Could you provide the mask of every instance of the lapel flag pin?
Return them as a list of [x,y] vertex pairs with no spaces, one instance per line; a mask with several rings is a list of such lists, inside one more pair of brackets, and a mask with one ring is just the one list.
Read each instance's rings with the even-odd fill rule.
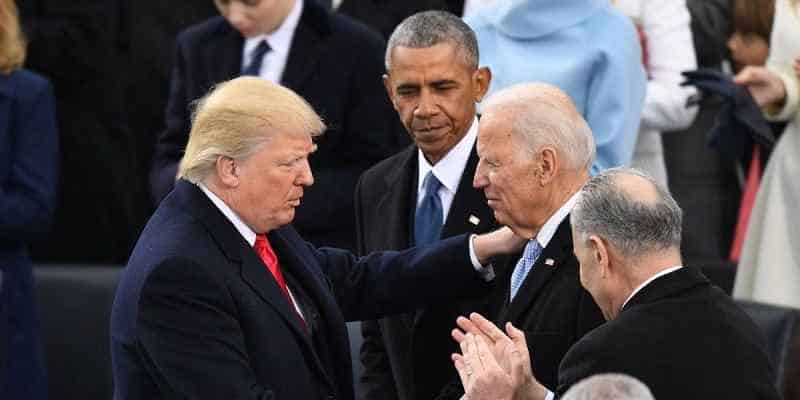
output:
[[548,266],[554,266],[554,260],[552,258],[548,258],[545,260],[545,264]]
[[472,224],[477,226],[480,222],[480,219],[477,217],[473,215],[470,215],[468,219],[468,221]]

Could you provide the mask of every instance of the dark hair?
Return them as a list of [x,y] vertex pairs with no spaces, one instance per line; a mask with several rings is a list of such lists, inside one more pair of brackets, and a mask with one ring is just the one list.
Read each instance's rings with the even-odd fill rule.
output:
[[757,35],[761,37],[769,44],[772,29],[775,9],[774,0],[734,0],[732,10],[732,30],[745,34]]

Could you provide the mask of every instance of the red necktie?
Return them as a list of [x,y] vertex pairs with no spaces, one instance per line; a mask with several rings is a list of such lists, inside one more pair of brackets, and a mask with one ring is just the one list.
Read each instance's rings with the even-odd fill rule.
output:
[[281,290],[286,297],[290,306],[300,320],[301,324],[305,329],[306,327],[305,322],[302,316],[298,313],[292,298],[289,293],[287,285],[283,276],[275,253],[264,234],[257,234],[254,246],[256,252],[272,275]]
[[734,237],[729,256],[729,261],[738,262],[741,252],[747,229],[750,214],[755,201],[760,183],[761,172],[760,149],[760,145],[755,145],[748,172],[748,176],[746,182],[740,205]]

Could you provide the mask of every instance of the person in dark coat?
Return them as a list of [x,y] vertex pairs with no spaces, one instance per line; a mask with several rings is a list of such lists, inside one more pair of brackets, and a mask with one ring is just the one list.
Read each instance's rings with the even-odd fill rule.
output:
[[[498,286],[502,287],[499,309],[491,318],[500,325],[510,322],[522,329],[531,349],[530,365],[547,385],[555,386],[559,379],[558,366],[568,349],[586,334],[603,322],[602,314],[589,293],[581,287],[577,260],[572,252],[573,239],[570,227],[570,215],[579,190],[589,177],[589,169],[594,157],[594,145],[591,131],[569,96],[551,84],[536,82],[513,85],[490,96],[483,104],[477,143],[477,149],[480,159],[474,180],[475,187],[482,188],[498,222],[508,226],[519,236],[528,239],[523,254],[495,257],[492,265],[503,266],[498,274]],[[463,391],[452,390],[441,395],[442,399],[459,398]]]
[[136,135],[127,128],[124,110],[126,99],[123,88],[126,78],[121,71],[117,49],[121,26],[117,0],[81,0],[66,2],[55,0],[22,0],[20,4],[20,19],[29,44],[25,66],[51,80],[55,92],[60,140],[60,183],[53,231],[47,241],[33,247],[34,259],[52,262],[85,263],[124,263],[152,208],[148,200]]
[[199,103],[175,188],[161,203],[142,234],[118,285],[112,310],[110,335],[116,400],[167,398],[217,399],[354,399],[352,368],[345,320],[376,318],[450,300],[466,292],[482,292],[493,277],[493,268],[481,265],[497,251],[510,251],[515,241],[508,230],[475,237],[462,235],[425,248],[374,254],[360,259],[343,249],[317,248],[305,241],[290,224],[313,179],[308,160],[316,146],[311,138],[324,130],[324,125],[310,105],[289,89],[259,78],[241,77],[219,85]]
[[[561,362],[557,387],[542,385],[534,377],[538,372],[523,369],[528,350],[524,336],[512,326],[506,328],[512,339],[477,314],[458,322],[470,335],[456,334],[466,354],[454,358],[471,400],[498,398],[479,394],[493,387],[494,394],[517,390],[518,399],[546,399],[548,389],[562,395],[573,385],[583,379],[599,373],[625,373],[647,384],[656,399],[696,398],[700,399],[779,400],[762,332],[728,295],[712,284],[695,268],[682,266],[680,251],[682,211],[669,192],[644,173],[636,170],[615,168],[595,176],[582,188],[573,212],[572,230],[575,254],[580,262],[581,283],[593,296],[608,321],[574,344]],[[499,363],[485,359],[476,363],[476,351],[497,356]]]
[[0,0],[0,399],[47,400],[47,383],[36,310],[32,265],[29,253],[29,244],[43,238],[51,227],[55,207],[58,175],[58,140],[52,87],[46,79],[37,74],[21,68],[25,55],[25,49],[13,0]]
[[157,203],[173,188],[178,162],[186,146],[190,125],[191,104],[215,84],[243,74],[252,74],[289,87],[308,100],[327,122],[328,132],[317,141],[318,148],[309,161],[318,181],[306,194],[306,200],[298,210],[295,226],[312,243],[354,249],[355,241],[353,196],[357,179],[364,170],[402,148],[408,141],[401,132],[402,127],[383,91],[380,80],[383,69],[383,55],[385,44],[378,34],[349,18],[333,13],[313,0],[260,1],[255,6],[243,1],[216,2],[222,15],[193,26],[182,32],[178,39],[165,121],[167,126],[158,138],[150,177],[151,193]]
[[[356,208],[358,252],[363,255],[379,250],[394,250],[420,245],[466,232],[481,233],[496,227],[496,223],[481,191],[471,186],[478,160],[475,145],[478,128],[476,105],[488,88],[491,76],[488,68],[479,68],[477,43],[473,31],[459,18],[446,12],[431,11],[413,15],[401,24],[389,40],[387,74],[383,77],[387,92],[414,144],[371,168],[362,175],[356,189]],[[451,325],[457,316],[473,311],[487,312],[489,292],[482,294],[470,293],[459,300],[376,321],[362,321],[364,340],[360,355],[365,370],[360,379],[364,399],[433,399],[447,383],[457,379],[448,356],[458,349],[450,338]],[[434,222],[422,215],[426,202],[427,185],[434,178],[439,184],[434,195],[442,210]],[[429,224],[434,225],[438,234],[433,237],[416,237],[417,229]]]

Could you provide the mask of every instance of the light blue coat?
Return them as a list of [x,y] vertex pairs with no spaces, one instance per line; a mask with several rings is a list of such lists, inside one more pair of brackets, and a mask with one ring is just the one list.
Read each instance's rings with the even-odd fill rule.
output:
[[641,52],[635,28],[628,18],[611,7],[606,0],[503,0],[472,15],[465,20],[477,34],[481,65],[489,66],[493,74],[489,94],[516,83],[531,81],[543,81],[558,86],[571,97],[593,131],[598,155],[591,169],[593,174],[610,167],[630,164],[637,135],[646,88],[646,76],[641,60]]

